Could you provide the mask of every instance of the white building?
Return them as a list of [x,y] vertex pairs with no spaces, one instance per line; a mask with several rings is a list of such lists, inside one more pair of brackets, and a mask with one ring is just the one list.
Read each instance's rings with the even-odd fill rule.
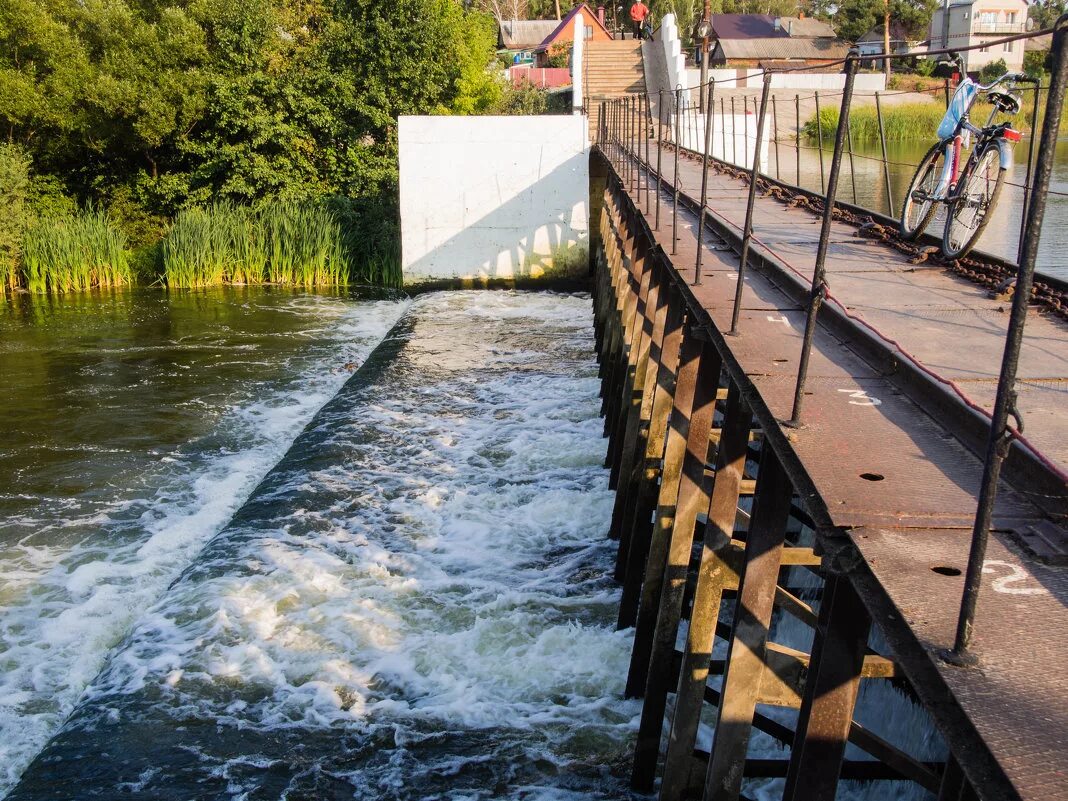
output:
[[[945,5],[936,10],[930,23],[930,46],[932,50],[947,48],[965,48],[1026,31],[1027,5],[1023,0],[949,0],[948,11],[948,26],[944,23],[947,10]],[[977,71],[989,63],[1003,58],[1010,71],[1018,71],[1022,68],[1024,53],[1024,41],[1013,41],[962,53],[968,73]]]

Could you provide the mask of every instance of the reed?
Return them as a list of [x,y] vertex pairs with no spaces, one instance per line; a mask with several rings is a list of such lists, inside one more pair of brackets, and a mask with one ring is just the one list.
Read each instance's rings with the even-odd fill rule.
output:
[[27,290],[38,293],[76,292],[93,289],[118,287],[131,283],[132,277],[125,236],[112,222],[106,212],[91,208],[72,216],[40,219],[29,226],[24,234],[22,253],[22,271]]
[[[904,103],[896,105],[884,105],[882,112],[887,141],[935,141],[937,128],[945,112],[944,104],[940,100],[932,103]],[[850,127],[854,141],[879,140],[878,121],[874,105],[852,107],[849,115]],[[808,143],[818,141],[818,128],[822,128],[823,142],[833,142],[839,116],[839,107],[825,107],[820,110],[818,127],[815,115],[801,129]],[[1021,92],[1021,112],[1012,118],[1012,128],[1026,133],[1030,132],[1034,102],[1034,92]],[[985,124],[992,107],[981,99],[971,108],[970,117],[975,125]],[[1044,115],[1045,92],[1039,112],[1039,124],[1040,128]],[[1064,131],[1068,122],[1062,119],[1061,127]],[[1006,118],[1000,115],[995,121],[1001,121]]]
[[220,203],[206,208],[192,208],[180,212],[163,243],[164,278],[168,286],[186,288],[224,284],[253,284],[266,282],[304,287],[348,285],[349,270],[343,254],[341,226],[326,207],[321,204],[276,200],[255,209]]
[[[944,107],[938,103],[904,103],[899,105],[883,106],[882,113],[887,141],[935,140],[935,132],[945,112]],[[856,106],[850,110],[849,120],[853,141],[879,140],[879,128],[875,106]],[[820,127],[824,143],[833,142],[839,119],[839,107],[825,107],[820,110],[818,121],[815,116],[804,125],[803,134],[810,143],[818,141]]]

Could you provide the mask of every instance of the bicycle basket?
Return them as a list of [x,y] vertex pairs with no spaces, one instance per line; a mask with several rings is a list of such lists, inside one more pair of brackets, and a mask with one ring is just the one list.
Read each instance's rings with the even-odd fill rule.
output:
[[940,139],[947,139],[953,136],[960,122],[968,110],[978,91],[978,85],[966,76],[956,89],[945,114],[937,129],[937,134]]

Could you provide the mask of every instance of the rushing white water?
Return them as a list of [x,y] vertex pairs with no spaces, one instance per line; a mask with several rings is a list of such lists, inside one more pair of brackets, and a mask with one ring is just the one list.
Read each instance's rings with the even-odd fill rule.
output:
[[[621,699],[632,635],[614,630],[619,588],[610,580],[614,546],[605,536],[613,502],[607,484],[588,296],[458,292],[421,296],[358,374],[324,405],[348,373],[297,371],[271,395],[232,408],[218,423],[248,433],[247,448],[214,450],[147,501],[134,499],[141,537],[37,562],[40,597],[27,587],[6,632],[28,625],[34,597],[61,598],[34,632],[48,647],[25,649],[31,669],[59,684],[63,668],[79,677],[63,687],[67,709],[84,686],[81,703],[11,792],[11,800],[126,796],[156,799],[577,799],[626,797],[631,744],[641,704]],[[857,718],[873,732],[923,758],[939,759],[943,751],[924,714],[886,682],[872,681],[863,688]],[[316,329],[331,342],[384,329],[400,306],[358,307]],[[839,797],[857,801],[924,798],[924,792],[897,781],[845,786]],[[790,617],[778,616],[771,635],[775,642],[808,650],[813,632]],[[764,801],[781,798],[782,780],[747,780],[745,794]],[[786,751],[769,736],[755,731],[750,755],[782,759]],[[791,568],[788,583],[809,600],[818,582],[802,568]],[[360,335],[331,357],[361,359],[373,337]],[[55,729],[59,713],[29,714],[25,706],[16,720]],[[792,727],[796,712],[761,707],[760,711]],[[25,761],[41,743],[34,733],[18,754]],[[50,672],[49,648],[68,661]],[[698,746],[708,750],[713,731],[705,725]],[[287,453],[254,490],[255,484],[292,441]],[[129,631],[98,673],[108,647]]]
[[[408,305],[406,301],[356,302],[337,297],[292,296],[270,305],[269,314],[289,317],[285,325],[254,336],[231,327],[206,324],[195,333],[116,345],[113,332],[72,335],[81,382],[62,389],[72,411],[50,425],[93,428],[92,416],[75,414],[80,394],[109,417],[110,436],[61,448],[48,444],[51,432],[41,431],[40,460],[59,458],[69,480],[85,485],[75,493],[39,480],[48,490],[39,494],[19,493],[18,514],[0,519],[0,797],[11,787],[30,760],[64,721],[86,686],[103,666],[107,653],[209,539],[221,529],[315,413],[351,375],[343,365],[363,360]],[[139,416],[136,404],[154,402],[151,385],[159,376],[144,372],[128,385],[109,378],[124,360],[162,357],[168,360],[162,369],[179,373],[190,394],[177,407]],[[202,428],[191,438],[168,442],[170,424],[161,415],[196,418]],[[238,315],[256,317],[256,299],[230,300]],[[229,385],[218,375],[225,370],[243,387]],[[110,460],[121,465],[104,471],[99,465]],[[116,485],[115,475],[123,476],[129,483]],[[34,463],[19,472],[34,473]],[[222,308],[229,301],[212,297]]]
[[[235,798],[272,797],[524,798],[617,797],[626,784],[610,771],[621,772],[640,705],[620,699],[630,650],[630,633],[613,630],[618,591],[610,578],[612,544],[604,537],[611,508],[604,458],[589,297],[501,293],[448,293],[419,297],[390,341],[321,413],[238,514],[162,597],[140,616],[130,635],[86,694],[79,711],[23,780],[14,797],[34,797],[46,786],[77,798],[117,786],[147,797]],[[81,761],[106,741],[123,756],[94,761],[92,772]]]

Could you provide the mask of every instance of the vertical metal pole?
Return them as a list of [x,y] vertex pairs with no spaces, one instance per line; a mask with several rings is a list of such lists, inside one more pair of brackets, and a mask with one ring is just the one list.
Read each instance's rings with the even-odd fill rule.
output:
[[772,133],[774,140],[776,180],[781,180],[780,167],[779,136],[779,131],[777,121],[777,109],[776,96],[771,96],[772,108]]
[[637,198],[637,202],[640,207],[643,189],[642,172],[645,169],[645,191],[648,192],[648,181],[647,162],[642,158],[643,142],[643,138],[647,143],[647,127],[645,124],[645,115],[643,111],[645,100],[645,95],[641,94],[636,98],[638,111],[636,129],[637,137],[636,141],[637,147],[638,177]]
[[734,303],[730,333],[738,335],[738,324],[744,287],[744,279],[752,236],[753,218],[760,167],[761,148],[771,82],[771,73],[765,72],[760,107],[757,122],[756,139],[752,164],[745,222],[744,226]]
[[725,99],[721,96],[720,103],[721,129],[722,151],[721,156],[723,161],[727,162],[726,133]]
[[850,169],[850,177],[851,183],[853,204],[857,205],[857,196],[855,174],[854,158],[851,133],[851,124],[847,117],[846,122],[847,145]]
[[651,108],[650,96],[647,91],[644,95],[645,111],[645,115],[643,118],[643,136],[645,143],[645,174],[646,178],[645,187],[646,215],[648,215],[650,208],[650,176],[651,164],[649,149],[650,150]]
[[674,154],[673,193],[672,226],[672,244],[671,255],[675,255],[678,241],[677,222],[677,216],[680,190],[678,173],[680,144],[679,143],[679,132],[682,120],[682,87],[677,87],[675,91],[675,106],[676,128]]
[[1016,405],[1015,380],[1033,282],[1035,264],[1053,165],[1068,76],[1068,13],[1060,17],[1054,27],[1052,52],[1053,66],[1046,110],[1035,173],[1034,193],[1025,229],[1024,240],[994,407],[976,516],[954,648],[945,657],[954,664],[974,664],[977,660],[968,650],[972,635],[974,619],[987,543],[1001,466],[1012,442],[1012,436],[1008,429],[1008,416],[1012,414],[1019,430],[1024,426]]
[[732,94],[731,101],[731,131],[732,137],[731,142],[732,146],[731,150],[732,154],[731,163],[737,166],[736,118],[735,99]]
[[1038,124],[1038,111],[1041,94],[1041,82],[1036,79],[1033,86],[1034,94],[1034,105],[1032,115],[1027,167],[1025,178],[1021,222],[1021,233],[1018,247],[1017,260],[1018,264],[1022,262],[1023,246],[1026,224],[1030,202],[1030,194],[1031,182],[1034,171],[1034,163],[1036,152],[1036,145],[1039,137]]
[[800,103],[799,94],[795,94],[795,111],[797,132],[795,142],[795,156],[796,178],[796,186],[801,186],[800,159],[800,144],[801,132]]
[[658,136],[657,159],[656,176],[657,174],[657,187],[655,209],[655,227],[658,232],[660,228],[660,214],[662,179],[662,165],[664,114],[664,89],[659,89],[658,116]]
[[859,60],[859,51],[851,49],[846,61],[846,77],[835,140],[835,144],[825,197],[825,204],[813,275],[808,313],[800,358],[791,418],[788,425],[799,426],[804,389],[818,312],[826,291],[825,278],[825,265],[836,194],[846,134],[848,118]]
[[875,92],[875,101],[881,146],[887,206],[887,214],[892,217],[895,213],[892,190],[887,149],[887,145],[883,120],[881,112],[880,96],[879,92]]
[[[702,279],[701,271],[703,252],[703,234],[705,226],[710,145],[712,133],[711,121],[712,117],[711,111],[706,111],[705,116],[704,141],[704,148],[702,168],[702,181],[700,199],[700,207],[697,231],[697,242],[694,284],[699,285]],[[714,104],[714,92],[715,82],[713,78],[709,84],[707,103],[704,104],[706,109],[711,109]]]
[[[816,90],[814,94],[815,99],[816,121],[818,140],[819,161],[820,171],[820,188],[821,194],[826,194],[826,188],[824,178],[824,162],[823,147],[822,124],[820,113],[819,94]],[[839,127],[841,127],[841,118],[839,121]]]
[[631,190],[638,186],[638,166],[637,159],[634,158],[634,139],[635,135],[634,126],[634,118],[635,106],[637,106],[637,99],[628,96],[627,101],[627,162],[629,171],[630,179],[627,185]]
[[951,97],[950,92],[950,80],[948,77],[944,79],[944,86],[943,84],[944,92],[945,104],[948,109]]

